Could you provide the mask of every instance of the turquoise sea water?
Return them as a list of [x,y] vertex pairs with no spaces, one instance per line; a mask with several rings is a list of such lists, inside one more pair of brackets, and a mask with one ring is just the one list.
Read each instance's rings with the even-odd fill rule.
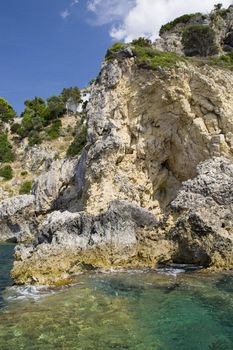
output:
[[79,276],[76,285],[55,289],[49,289],[45,287],[13,287],[9,278],[9,270],[11,265],[12,245],[0,246],[0,350],[41,349],[66,349],[89,350],[127,349],[136,350],[233,350],[233,273],[215,274],[209,274],[182,267],[149,272],[145,271],[136,271],[106,274],[91,274]]

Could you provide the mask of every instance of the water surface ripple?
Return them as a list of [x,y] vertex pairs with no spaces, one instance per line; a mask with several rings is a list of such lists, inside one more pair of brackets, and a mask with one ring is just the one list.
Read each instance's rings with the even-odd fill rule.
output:
[[204,273],[190,268],[186,270],[184,266],[170,269],[165,268],[151,272],[146,271],[116,272],[108,274],[91,274],[79,276],[76,285],[69,287],[56,289],[44,287],[12,287],[9,277],[9,271],[12,259],[12,246],[0,246],[0,350],[42,349],[107,350],[113,349],[148,350],[233,350],[233,273]]

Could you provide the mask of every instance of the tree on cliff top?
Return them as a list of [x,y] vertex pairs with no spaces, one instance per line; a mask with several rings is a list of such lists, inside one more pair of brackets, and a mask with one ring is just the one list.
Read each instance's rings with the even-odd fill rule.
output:
[[205,57],[217,54],[218,53],[218,49],[216,43],[215,33],[214,31],[210,26],[206,25],[191,25],[186,29],[184,30],[182,38],[182,43],[184,47],[184,51],[187,56],[198,56]]
[[4,98],[0,97],[0,124],[5,123],[9,123],[13,122],[14,118],[16,117],[16,113],[13,108]]
[[64,109],[64,104],[63,100],[61,96],[51,96],[51,97],[47,99],[47,102],[48,108],[52,113],[55,117],[56,118],[57,118],[63,114],[65,107]]
[[76,109],[81,102],[81,94],[79,89],[76,85],[76,87],[64,88],[61,94],[62,99],[63,99],[65,105],[68,101],[69,101],[76,106]]

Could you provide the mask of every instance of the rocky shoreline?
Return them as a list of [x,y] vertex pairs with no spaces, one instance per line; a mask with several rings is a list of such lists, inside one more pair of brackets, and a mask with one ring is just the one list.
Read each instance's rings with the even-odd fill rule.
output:
[[69,280],[74,275],[83,271],[101,269],[154,267],[160,263],[192,263],[214,269],[233,269],[233,230],[232,226],[233,176],[233,74],[230,70],[199,63],[182,61],[173,66],[150,70],[137,65],[130,49],[123,47],[115,58],[105,61],[97,80],[92,86],[90,102],[87,107],[88,142],[79,157],[53,162],[49,171],[44,173],[34,182],[32,195],[5,200],[0,206],[1,240],[12,240],[18,242],[12,276],[17,284],[54,284]]
[[[88,112],[88,128],[89,142],[79,159],[56,162],[48,173],[42,174],[34,184],[32,196],[17,197],[5,202],[0,210],[2,214],[3,234],[12,226],[19,227],[17,235],[11,230],[13,239],[23,243],[16,248],[15,261],[12,275],[17,284],[53,284],[68,279],[74,274],[91,269],[154,267],[159,263],[192,263],[220,269],[233,268],[233,240],[231,223],[233,166],[231,153],[230,130],[233,130],[231,108],[228,102],[231,93],[232,73],[227,73],[227,82],[224,86],[217,83],[222,70],[182,66],[162,73],[170,76],[169,82],[161,78],[161,72],[149,77],[148,72],[136,69],[131,59],[120,64],[116,61],[104,65],[98,82],[93,89]],[[216,79],[213,88],[213,73]]]

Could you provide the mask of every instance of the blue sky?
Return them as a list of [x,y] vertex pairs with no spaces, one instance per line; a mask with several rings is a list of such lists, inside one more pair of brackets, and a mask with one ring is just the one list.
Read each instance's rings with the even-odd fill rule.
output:
[[[100,64],[107,48],[111,44],[112,40],[108,34],[107,26],[95,26],[88,23],[91,14],[87,14],[85,1],[72,7],[69,1],[63,0],[8,0],[1,3],[0,22],[0,44],[1,48],[0,63],[0,95],[7,99],[18,112],[22,111],[24,100],[37,96],[46,97],[60,93],[63,87],[76,86],[83,87],[98,73]],[[60,14],[67,8],[73,13],[66,18],[62,18]]]
[[[157,37],[161,25],[180,15],[199,11],[206,12],[210,11],[219,0],[81,0],[2,0],[0,16],[0,96],[4,97],[11,103],[18,113],[22,112],[24,100],[39,96],[45,98],[55,94],[59,94],[64,87],[75,86],[83,87],[98,74],[101,62],[108,47],[115,41],[129,41],[140,36],[147,36],[153,40]],[[231,4],[233,0],[221,0],[225,7]]]

